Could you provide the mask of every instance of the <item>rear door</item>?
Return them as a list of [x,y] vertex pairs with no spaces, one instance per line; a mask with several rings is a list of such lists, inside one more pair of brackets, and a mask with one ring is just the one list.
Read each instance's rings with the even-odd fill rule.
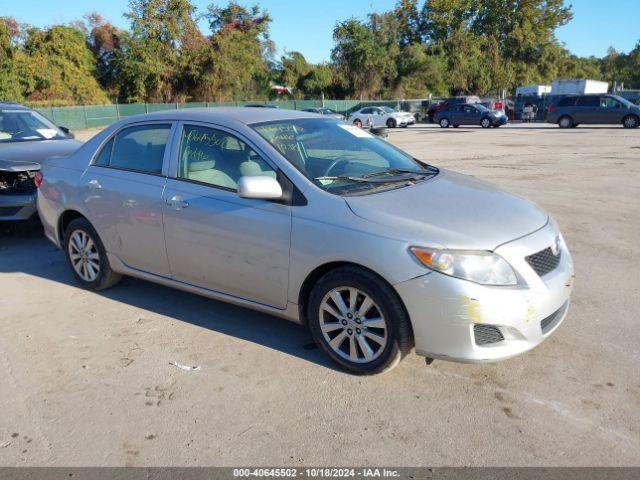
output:
[[135,269],[166,277],[170,275],[164,240],[164,231],[162,215],[162,194],[165,187],[169,156],[166,148],[172,132],[173,122],[154,122],[128,126],[120,130],[105,143],[83,175],[81,192],[91,223],[96,229],[107,251],[115,255],[126,265]]
[[574,108],[573,118],[576,123],[591,124],[598,123],[599,119],[598,115],[600,107],[600,97],[596,95],[585,95],[579,97]]
[[282,203],[263,200],[240,198],[237,193],[237,182],[242,175],[261,175],[277,177],[276,169],[246,139],[223,127],[195,123],[182,125],[179,144],[174,147],[175,159],[163,198],[166,245],[173,279],[189,284],[282,309],[286,307],[287,301],[291,216],[291,207]]

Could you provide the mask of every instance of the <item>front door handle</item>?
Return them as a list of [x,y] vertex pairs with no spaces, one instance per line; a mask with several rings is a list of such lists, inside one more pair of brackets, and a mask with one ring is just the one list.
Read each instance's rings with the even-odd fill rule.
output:
[[183,197],[179,195],[175,195],[166,200],[167,206],[168,205],[172,207],[176,210],[180,210],[189,206],[189,203],[183,199]]
[[101,185],[98,180],[94,179],[87,183],[87,186],[91,189],[98,189],[102,188]]

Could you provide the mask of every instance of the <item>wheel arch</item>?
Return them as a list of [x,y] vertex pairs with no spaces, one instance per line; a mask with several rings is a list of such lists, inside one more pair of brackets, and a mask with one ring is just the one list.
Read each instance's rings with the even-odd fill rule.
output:
[[[397,291],[390,282],[381,275],[372,269],[358,263],[347,261],[332,261],[318,266],[307,275],[300,288],[298,295],[298,300],[299,318],[301,322],[306,325],[308,320],[307,317],[307,307],[313,288],[322,277],[330,272],[340,268],[349,267],[359,269],[368,272],[376,277],[390,288],[396,295],[406,313],[408,318],[410,318],[408,311],[402,299]],[[411,325],[411,334],[413,338],[413,329]]]
[[76,210],[72,209],[68,209],[63,212],[60,216],[58,220],[58,240],[62,246],[64,242],[65,233],[67,228],[72,221],[79,218],[83,218],[91,223],[87,217],[80,212]]

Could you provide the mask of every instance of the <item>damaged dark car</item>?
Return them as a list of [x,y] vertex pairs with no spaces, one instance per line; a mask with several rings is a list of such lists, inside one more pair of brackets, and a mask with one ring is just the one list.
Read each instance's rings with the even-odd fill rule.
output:
[[71,154],[81,145],[66,128],[56,126],[37,112],[18,104],[0,103],[0,222],[30,220],[37,214],[36,203],[36,188],[41,178],[40,167],[45,160],[54,156],[65,156]]

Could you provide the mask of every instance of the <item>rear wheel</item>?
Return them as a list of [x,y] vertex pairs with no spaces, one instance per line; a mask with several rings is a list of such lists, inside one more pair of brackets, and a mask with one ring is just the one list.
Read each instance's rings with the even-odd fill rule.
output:
[[450,122],[446,117],[441,119],[440,118],[439,124],[441,127],[442,128],[447,128],[450,126]]
[[75,277],[84,288],[96,291],[108,288],[118,283],[122,276],[111,269],[103,244],[92,225],[85,218],[79,218],[72,221],[66,228],[64,238],[64,248],[67,260]]
[[397,294],[377,276],[365,270],[354,267],[345,267],[333,271],[324,276],[313,289],[308,306],[309,326],[315,341],[325,353],[337,363],[352,373],[361,374],[375,374],[390,370],[409,352],[412,346],[412,339],[409,318]]
[[566,116],[562,116],[558,121],[558,124],[560,128],[571,128],[574,123],[570,116],[564,115]]
[[397,124],[396,120],[392,118],[389,118],[386,123],[387,127],[390,128],[396,128]]
[[639,126],[640,122],[638,116],[634,115],[627,115],[623,120],[623,126],[626,128],[636,128]]
[[493,124],[493,122],[488,118],[486,117],[482,119],[480,124],[482,128],[490,128]]

